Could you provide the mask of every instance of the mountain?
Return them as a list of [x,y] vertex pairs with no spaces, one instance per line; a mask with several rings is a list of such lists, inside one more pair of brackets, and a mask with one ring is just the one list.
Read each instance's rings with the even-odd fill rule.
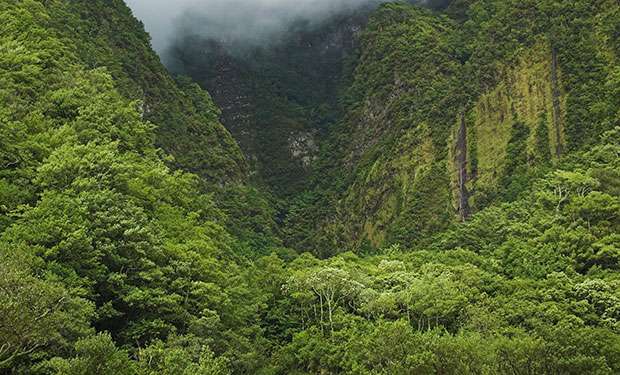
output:
[[[617,125],[615,93],[609,82],[616,64],[613,27],[608,23],[613,3],[579,4],[560,2],[550,4],[534,2],[519,6],[463,1],[453,3],[444,11],[454,18],[439,18],[434,12],[407,5],[388,5],[375,12],[365,30],[367,13],[330,20],[316,29],[291,34],[286,44],[250,52],[251,56],[234,56],[215,42],[194,36],[173,46],[180,68],[213,94],[224,113],[224,123],[236,136],[259,177],[266,181],[270,189],[293,199],[295,212],[284,212],[287,245],[320,253],[333,244],[342,249],[379,248],[395,243],[419,242],[497,201],[513,200],[529,188],[527,182],[553,164],[566,152],[583,148]],[[597,108],[586,116],[581,108]],[[321,183],[325,175],[331,175],[328,185]],[[214,48],[213,53],[192,53]],[[312,244],[322,237],[326,242]]]
[[340,14],[316,23],[292,23],[278,43],[240,50],[198,34],[177,39],[167,54],[168,69],[152,49],[148,33],[122,0],[6,0],[0,4],[0,187],[0,373],[15,374],[574,374],[614,374],[620,371],[620,5],[614,0],[467,0],[387,3]]
[[[334,206],[343,216],[331,222],[345,223],[346,241],[367,241],[374,247],[417,240],[440,230],[456,220],[461,220],[497,201],[512,201],[527,190],[528,184],[543,166],[554,164],[564,153],[591,145],[601,134],[617,125],[617,100],[610,84],[616,68],[614,39],[602,15],[612,4],[536,3],[518,6],[481,2],[472,5],[469,12],[472,19],[461,24],[434,16],[429,12],[401,5],[385,6],[375,14],[363,37],[361,57],[350,92],[353,102],[345,116],[343,129],[336,137],[347,141],[334,147],[347,150],[339,164],[349,168],[351,174]],[[517,29],[520,35],[501,31]],[[580,108],[594,108],[586,115]]]
[[263,184],[279,196],[290,196],[303,190],[312,163],[318,156],[320,139],[326,134],[328,124],[340,115],[339,94],[344,85],[343,79],[356,44],[357,36],[367,17],[367,13],[359,10],[359,14],[336,16],[317,25],[308,26],[304,23],[292,25],[283,40],[276,44],[264,47],[233,48],[221,42],[192,35],[179,39],[171,48],[169,53],[173,68],[180,73],[189,76],[212,94],[216,103],[222,110],[222,121],[238,141],[253,169],[257,182]]
[[[87,68],[105,67],[114,79],[121,94],[129,99],[141,101],[142,117],[157,126],[156,144],[176,159],[171,164],[192,171],[211,181],[218,183],[243,181],[247,174],[247,167],[235,141],[219,122],[219,110],[214,106],[210,97],[196,88],[195,84],[183,80],[175,81],[163,66],[158,57],[150,47],[150,38],[141,24],[137,22],[124,1],[109,1],[50,2],[48,12],[53,14],[48,27],[69,43],[77,57]],[[205,148],[212,151],[205,154]]]

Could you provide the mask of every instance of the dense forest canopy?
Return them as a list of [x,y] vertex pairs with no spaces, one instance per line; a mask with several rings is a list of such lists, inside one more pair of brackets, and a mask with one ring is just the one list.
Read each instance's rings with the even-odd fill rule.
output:
[[234,54],[203,33],[177,38],[169,51],[176,64],[168,71],[153,50],[150,36],[123,0],[5,0],[0,3],[0,241],[0,373],[13,374],[548,374],[620,374],[620,6],[616,0],[455,0],[424,7],[402,0],[340,14],[309,27],[293,24],[277,45]]

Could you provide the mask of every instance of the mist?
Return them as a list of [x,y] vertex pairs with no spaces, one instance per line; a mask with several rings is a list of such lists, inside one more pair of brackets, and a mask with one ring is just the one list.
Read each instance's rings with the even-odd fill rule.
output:
[[[126,0],[136,17],[140,19],[151,36],[154,49],[162,56],[176,39],[192,36],[198,36],[215,41],[233,48],[251,47],[276,44],[293,24],[315,25],[334,16],[366,7],[377,5],[387,0],[173,0]],[[420,0],[419,3],[426,3],[431,0]]]

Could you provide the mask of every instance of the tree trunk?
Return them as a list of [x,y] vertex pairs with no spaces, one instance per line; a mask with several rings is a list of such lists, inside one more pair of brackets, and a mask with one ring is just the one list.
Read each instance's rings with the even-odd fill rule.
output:
[[327,300],[328,306],[328,315],[330,323],[330,331],[333,336],[333,325],[332,310],[332,306],[331,299],[329,299]]
[[323,333],[324,312],[323,303],[323,299],[321,294],[319,294],[320,304],[320,311],[321,333]]

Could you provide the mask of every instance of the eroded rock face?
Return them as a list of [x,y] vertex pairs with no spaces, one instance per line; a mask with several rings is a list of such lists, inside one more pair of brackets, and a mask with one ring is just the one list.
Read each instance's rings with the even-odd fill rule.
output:
[[310,31],[301,27],[294,28],[283,43],[267,48],[237,53],[216,42],[196,39],[186,39],[176,46],[176,60],[181,72],[191,77],[211,94],[215,102],[222,111],[221,120],[240,145],[254,173],[274,188],[290,186],[292,190],[303,187],[318,153],[321,140],[329,128],[340,116],[338,93],[342,86],[346,59],[352,54],[367,18],[365,14],[336,18]]
[[291,135],[288,140],[290,153],[293,158],[301,161],[304,168],[310,168],[311,164],[318,158],[318,153],[319,149],[316,141],[315,134],[309,132],[300,133]]

